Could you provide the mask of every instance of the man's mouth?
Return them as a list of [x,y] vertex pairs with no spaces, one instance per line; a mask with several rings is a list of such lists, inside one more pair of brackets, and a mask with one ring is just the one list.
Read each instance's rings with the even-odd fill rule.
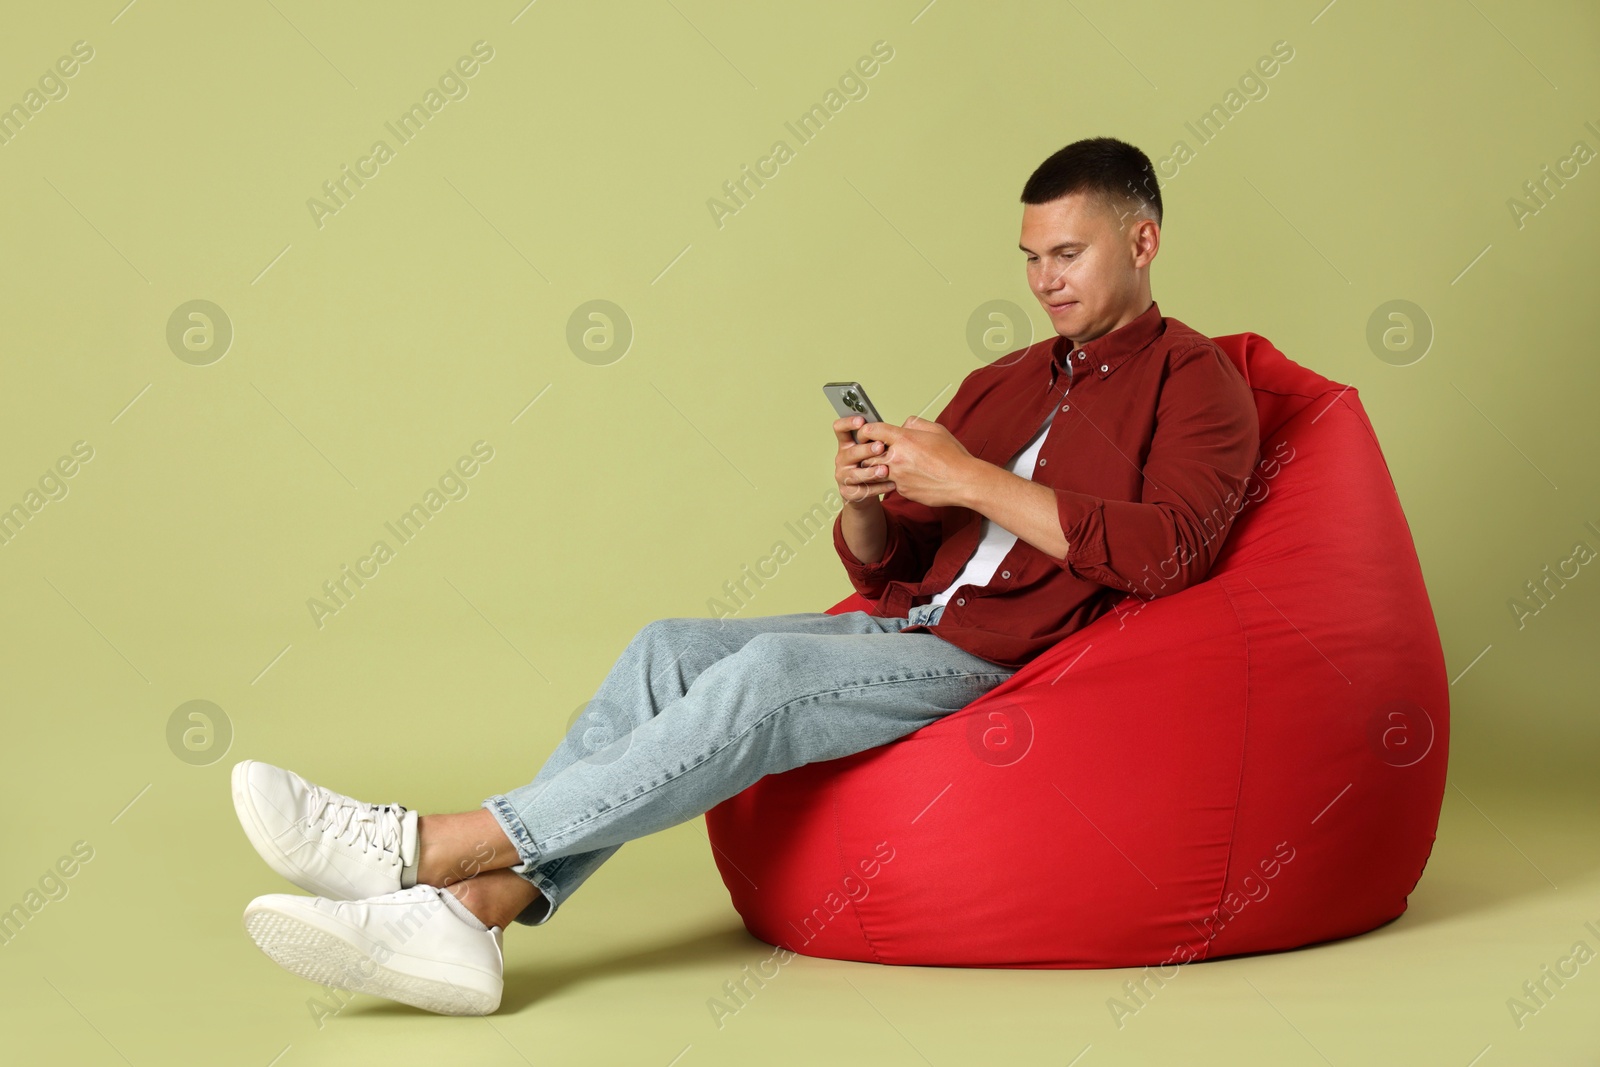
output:
[[1051,314],[1056,314],[1076,305],[1077,301],[1068,301],[1066,302],[1057,304],[1055,303],[1048,304],[1049,310]]

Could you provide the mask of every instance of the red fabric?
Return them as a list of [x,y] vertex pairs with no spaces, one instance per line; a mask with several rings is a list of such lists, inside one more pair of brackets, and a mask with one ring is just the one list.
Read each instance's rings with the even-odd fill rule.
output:
[[[1005,666],[1019,667],[1110,610],[1126,592],[1149,599],[1174,593],[1204,578],[1244,498],[1245,486],[1258,457],[1257,412],[1247,383],[1211,339],[1162,314],[1154,301],[1140,317],[1076,349],[1057,336],[970,372],[938,419],[975,457],[1006,468],[1058,405],[1031,480],[1054,488],[1068,556],[1057,558],[1018,538],[987,585],[957,589],[932,632],[966,651]],[[899,617],[950,585],[980,542],[983,515],[964,507],[929,508],[892,491],[882,498],[888,526],[884,555],[872,565],[860,563],[843,540],[842,511],[833,524],[833,542],[853,586],[881,617]],[[903,632],[929,631],[928,626],[912,625]]]
[[[1143,966],[1169,980],[1183,961],[1304,945],[1367,931],[1401,914],[1431,852],[1445,783],[1449,693],[1438,634],[1410,533],[1374,432],[1355,391],[1297,365],[1256,334],[1215,339],[1254,391],[1262,441],[1256,486],[1204,581],[1147,602],[1129,597],[970,705],[888,745],[764,778],[706,813],[713,854],[736,909],[755,937],[806,955],[897,964],[1068,968]],[[828,610],[871,610],[856,594]]]

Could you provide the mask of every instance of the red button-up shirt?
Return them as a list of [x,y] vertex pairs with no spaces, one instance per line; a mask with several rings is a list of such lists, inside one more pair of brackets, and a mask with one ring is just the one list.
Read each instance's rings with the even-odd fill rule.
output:
[[[1006,468],[1057,408],[1031,479],[1054,490],[1061,529],[1070,548],[1065,558],[1052,557],[1019,537],[986,585],[957,587],[935,626],[910,625],[900,632],[931,632],[989,661],[1016,668],[1105,613],[1127,593],[1146,598],[1169,595],[1204,578],[1245,498],[1245,485],[1259,457],[1259,433],[1254,395],[1242,375],[1214,342],[1175,319],[1163,318],[1155,302],[1132,322],[1074,349],[1065,337],[1042,341],[972,371],[937,418],[976,458]],[[852,555],[842,535],[842,512],[833,523],[833,541],[852,584],[881,617],[901,617],[949,585],[978,546],[982,515],[960,505],[930,508],[895,492],[883,495],[888,537],[881,560],[866,565]]]

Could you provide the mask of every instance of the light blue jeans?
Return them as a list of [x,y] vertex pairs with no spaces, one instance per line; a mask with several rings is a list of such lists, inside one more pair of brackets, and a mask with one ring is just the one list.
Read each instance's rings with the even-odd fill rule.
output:
[[786,614],[745,619],[667,618],[645,624],[622,653],[591,700],[531,783],[484,800],[523,861],[510,869],[533,883],[543,895],[515,920],[539,926],[624,842],[688,821],[766,775],[880,746],[960,709],[1014,674],[1016,670],[967,653],[932,632],[900,633],[908,624],[936,624],[944,605],[915,605],[904,618],[877,617],[864,612]]

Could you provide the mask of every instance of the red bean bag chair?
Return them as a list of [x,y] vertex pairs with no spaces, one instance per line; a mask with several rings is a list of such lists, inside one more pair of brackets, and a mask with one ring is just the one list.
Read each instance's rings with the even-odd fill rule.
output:
[[[755,938],[814,957],[893,964],[1039,968],[1156,966],[1301,946],[1369,931],[1401,914],[1431,852],[1445,785],[1449,693],[1440,641],[1410,532],[1377,439],[1355,391],[1293,363],[1258,334],[1215,338],[1251,384],[1258,407],[1262,458],[1224,547],[1204,581],[1149,602],[1130,596],[966,707],[885,746],[767,776],[706,813],[713,856],[738,913]],[[872,610],[872,603],[852,594],[827,611]]]

